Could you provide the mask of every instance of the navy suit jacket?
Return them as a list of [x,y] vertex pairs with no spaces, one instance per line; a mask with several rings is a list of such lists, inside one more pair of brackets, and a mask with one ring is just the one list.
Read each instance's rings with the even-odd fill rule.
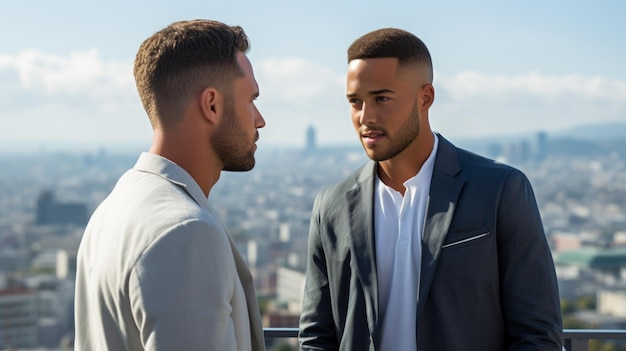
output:
[[[457,148],[440,135],[439,142],[431,183],[422,243],[421,272],[418,299],[416,339],[419,351],[468,350],[492,351],[513,350],[562,350],[562,325],[558,288],[553,262],[532,188],[527,178],[521,171]],[[379,315],[373,206],[376,163],[370,162],[342,181],[320,192],[316,197],[310,226],[306,285],[299,334],[300,350],[379,350]]]

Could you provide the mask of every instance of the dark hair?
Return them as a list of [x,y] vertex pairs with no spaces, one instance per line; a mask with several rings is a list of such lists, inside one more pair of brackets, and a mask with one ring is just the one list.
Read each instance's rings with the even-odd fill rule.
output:
[[423,64],[427,66],[432,74],[432,63],[430,54],[425,44],[417,37],[411,33],[404,30],[393,28],[382,28],[368,33],[355,40],[348,49],[348,62],[357,59],[386,58],[398,58],[400,65],[415,64]]
[[249,40],[241,27],[227,25],[216,21],[204,20],[174,22],[151,36],[142,43],[137,53],[134,64],[134,74],[138,92],[144,107],[154,127],[176,124],[183,109],[191,97],[208,86],[227,91],[232,88],[233,77],[244,75],[237,61],[237,54],[249,50]]

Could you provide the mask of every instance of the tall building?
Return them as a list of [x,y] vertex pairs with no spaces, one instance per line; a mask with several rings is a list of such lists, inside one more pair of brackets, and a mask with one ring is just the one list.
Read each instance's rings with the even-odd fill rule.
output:
[[529,160],[531,151],[529,142],[524,140],[524,141],[508,143],[509,144],[504,145],[503,154],[505,161],[510,163],[517,164],[525,162]]
[[315,150],[317,146],[316,143],[316,132],[315,128],[311,125],[307,128],[306,135],[306,150],[310,152]]
[[548,151],[547,143],[547,133],[543,132],[539,132],[536,136],[536,147],[535,158],[539,161],[541,161],[545,159],[547,155]]
[[53,224],[68,224],[85,225],[87,222],[87,208],[86,204],[80,203],[65,203],[57,202],[54,197],[54,193],[50,191],[43,191],[39,196],[37,203],[37,210],[36,223],[40,225]]
[[38,332],[37,296],[35,291],[27,288],[10,279],[0,282],[0,350],[11,349],[33,348],[39,345]]
[[487,156],[493,159],[497,159],[503,156],[503,152],[504,148],[502,144],[498,142],[494,142],[487,145]]
[[297,311],[299,314],[303,298],[305,282],[305,274],[301,272],[284,267],[277,267],[276,271],[277,277],[276,293],[277,299],[285,301],[291,304]]

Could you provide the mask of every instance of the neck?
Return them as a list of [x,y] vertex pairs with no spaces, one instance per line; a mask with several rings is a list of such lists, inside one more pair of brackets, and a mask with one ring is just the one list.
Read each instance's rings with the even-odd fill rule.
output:
[[220,176],[222,167],[217,158],[213,153],[204,152],[207,148],[206,145],[201,145],[200,138],[194,138],[192,133],[163,132],[155,130],[152,144],[150,148],[149,152],[163,157],[175,163],[189,173],[202,190],[206,197],[208,197],[211,189],[217,182]]
[[387,160],[378,162],[377,173],[383,183],[404,195],[405,190],[404,183],[409,179],[415,176],[419,172],[431,153],[434,145],[434,136],[430,130],[421,132],[413,142],[399,154]]

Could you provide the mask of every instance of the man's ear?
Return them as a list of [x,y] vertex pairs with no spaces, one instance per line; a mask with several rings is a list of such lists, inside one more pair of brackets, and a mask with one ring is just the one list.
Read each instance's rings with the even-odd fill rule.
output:
[[216,88],[212,87],[206,87],[200,94],[200,109],[204,118],[210,123],[214,124],[218,124],[221,117],[223,111],[224,97]]
[[434,88],[432,84],[428,83],[422,87],[420,92],[421,98],[421,102],[419,102],[421,108],[426,110],[430,108],[434,102],[435,94]]

